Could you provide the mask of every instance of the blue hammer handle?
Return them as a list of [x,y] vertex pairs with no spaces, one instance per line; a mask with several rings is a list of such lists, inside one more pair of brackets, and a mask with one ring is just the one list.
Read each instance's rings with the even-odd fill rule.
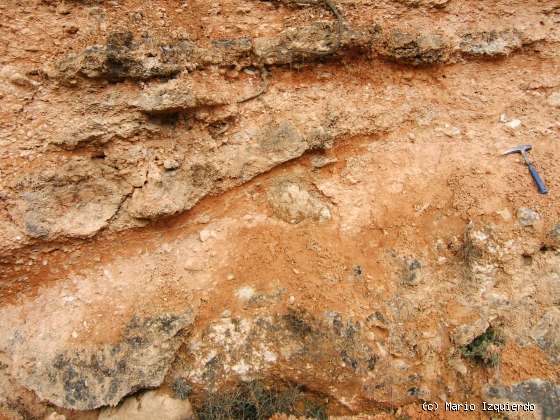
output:
[[527,163],[528,165],[529,170],[541,194],[546,194],[548,193],[548,189],[544,183],[537,170],[531,163]]

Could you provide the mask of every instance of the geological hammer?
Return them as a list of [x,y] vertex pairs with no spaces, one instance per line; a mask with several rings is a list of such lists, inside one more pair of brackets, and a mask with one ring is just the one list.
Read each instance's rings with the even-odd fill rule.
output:
[[541,194],[547,194],[548,190],[539,174],[537,170],[530,161],[528,157],[526,152],[532,150],[532,145],[528,144],[520,145],[510,149],[506,151],[503,155],[508,155],[514,153],[519,153],[523,156],[524,160],[528,167],[529,171],[535,182]]

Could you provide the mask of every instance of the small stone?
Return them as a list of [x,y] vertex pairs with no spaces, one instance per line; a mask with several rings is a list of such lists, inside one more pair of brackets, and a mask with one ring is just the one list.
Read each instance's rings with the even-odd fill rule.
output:
[[227,280],[231,280],[230,281],[235,279],[235,275],[233,273],[229,273],[227,276]]
[[292,305],[292,303],[293,305],[295,301],[295,297],[294,296],[290,296],[288,300],[288,304]]
[[257,73],[257,69],[253,67],[246,67],[248,68],[244,68],[243,71],[246,74],[251,75],[255,75]]
[[449,361],[449,365],[458,373],[464,376],[465,375],[467,374],[467,368],[466,366],[460,358],[454,358]]
[[254,288],[253,288],[249,286],[244,286],[240,288],[235,293],[237,298],[242,301],[248,301],[252,298],[253,298],[256,292],[255,292]]
[[450,126],[446,124],[442,131],[447,136],[451,138],[453,138],[457,137],[461,134],[461,130],[459,128],[452,126]]
[[10,73],[9,81],[14,85],[26,88],[31,88],[36,87],[40,84],[35,81],[19,73],[15,72],[11,74]]
[[208,224],[211,220],[211,218],[209,214],[201,214],[196,220],[197,223],[204,224]]
[[327,203],[318,193],[309,190],[302,183],[290,180],[283,180],[272,186],[268,193],[268,200],[271,205],[274,214],[279,218],[289,223],[294,224],[299,223],[306,219],[313,219],[320,222],[323,222],[331,219],[331,212]]
[[461,325],[455,328],[451,336],[454,343],[458,346],[463,346],[467,345],[473,341],[477,337],[483,334],[490,326],[489,321],[485,318],[479,318],[470,323]]
[[503,220],[507,221],[511,220],[512,216],[509,210],[507,209],[503,209],[495,212],[501,216]]
[[78,333],[75,331],[73,331],[72,334],[71,334],[74,339],[76,339],[78,337]]
[[339,161],[335,158],[322,155],[317,155],[312,157],[310,161],[313,167],[317,169],[321,168],[330,164]]
[[208,229],[204,229],[199,232],[199,238],[201,242],[206,242],[208,239],[217,237],[216,236],[216,233],[213,231]]
[[180,163],[174,159],[165,159],[163,163],[165,169],[168,170],[174,170],[179,168],[180,167]]
[[80,29],[76,26],[74,25],[71,25],[64,27],[64,31],[67,33],[72,35],[77,33],[79,30]]
[[239,78],[239,72],[237,69],[233,69],[226,72],[226,77],[230,79],[235,79]]
[[243,5],[245,6],[241,6],[236,9],[236,13],[240,15],[247,14],[251,12],[251,8],[249,6]]
[[540,219],[540,215],[532,209],[522,207],[517,210],[517,216],[519,223],[523,226],[534,226]]
[[549,96],[547,101],[549,105],[553,106],[554,107],[560,108],[560,91],[556,91],[558,92],[554,92]]
[[515,130],[521,126],[521,121],[518,119],[514,119],[504,124],[508,127]]
[[415,259],[407,259],[405,262],[405,266],[403,275],[402,279],[403,283],[409,285],[413,286],[417,285],[421,282],[422,278],[422,264],[419,260]]

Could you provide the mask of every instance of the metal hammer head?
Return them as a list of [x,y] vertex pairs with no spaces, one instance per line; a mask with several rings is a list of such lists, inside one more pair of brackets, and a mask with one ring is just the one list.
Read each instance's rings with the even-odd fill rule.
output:
[[520,145],[507,150],[507,151],[504,152],[503,155],[507,155],[513,153],[523,153],[528,151],[532,149],[532,145],[528,144],[523,144],[525,145]]

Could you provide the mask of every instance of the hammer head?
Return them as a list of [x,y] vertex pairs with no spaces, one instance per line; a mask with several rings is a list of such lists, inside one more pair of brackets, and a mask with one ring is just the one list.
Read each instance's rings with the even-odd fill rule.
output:
[[503,155],[506,155],[514,153],[523,153],[528,151],[532,149],[532,145],[528,144],[523,144],[525,145],[520,145],[507,150],[507,151],[504,152]]

